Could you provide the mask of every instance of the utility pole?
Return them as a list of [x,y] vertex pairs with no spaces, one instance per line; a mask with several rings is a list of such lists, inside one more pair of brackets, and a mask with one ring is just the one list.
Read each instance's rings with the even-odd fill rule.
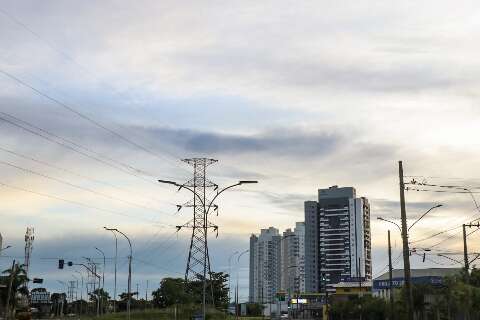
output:
[[404,182],[403,167],[402,161],[399,161],[399,165],[400,199],[402,230],[403,252],[404,267],[405,293],[405,298],[407,302],[407,310],[408,320],[414,320],[413,305],[413,298],[411,282],[410,263],[409,251],[407,222],[405,200],[405,196],[404,192],[405,188]]
[[4,319],[8,320],[9,316],[9,312],[10,298],[12,289],[13,281],[16,272],[16,268],[17,266],[15,262],[17,261],[13,260],[11,272],[9,282],[7,294],[5,312]]
[[468,256],[467,241],[466,228],[466,224],[464,224],[462,225],[463,231],[463,240],[464,258],[464,264],[466,280],[467,284],[469,283],[469,261]]
[[[465,279],[466,284],[468,285],[470,281],[469,272],[469,263],[468,254],[467,241],[466,228],[466,224],[462,224],[463,233],[463,237],[464,257]],[[466,319],[469,319],[470,317],[469,311],[467,306],[466,315]],[[467,297],[467,304],[469,307],[470,303],[470,293]]]
[[391,243],[390,230],[388,230],[388,247],[389,267],[389,290],[390,310],[390,314],[391,320],[395,319],[394,306],[393,283],[393,270],[391,252]]
[[131,311],[130,313],[131,305],[131,288],[132,260],[132,253],[133,253],[131,240],[130,240],[126,234],[116,228],[110,228],[104,227],[104,230],[117,232],[124,236],[128,242],[130,250],[130,254],[128,257],[129,266],[128,267],[128,288],[127,313],[127,320],[131,320]]

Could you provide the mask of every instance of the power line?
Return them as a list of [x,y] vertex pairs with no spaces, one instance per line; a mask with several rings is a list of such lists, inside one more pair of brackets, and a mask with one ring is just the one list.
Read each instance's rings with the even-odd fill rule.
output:
[[[20,187],[10,185],[6,183],[0,182],[0,185],[13,190],[21,191],[52,199],[61,201],[90,209],[98,210],[101,211],[106,212],[110,214],[119,215],[132,218],[138,219],[142,219],[150,223],[160,224],[160,223],[147,219],[142,218],[138,216],[133,216],[126,213],[112,210],[98,207],[96,206],[88,205],[78,201],[67,199],[53,195],[39,192]],[[161,224],[170,227],[174,227],[173,225],[165,224]]]
[[[27,121],[21,119],[5,112],[0,111],[0,115],[1,114],[13,120],[36,130],[42,134],[45,134],[56,139],[60,140],[61,142],[66,144],[85,151],[94,155],[96,161],[102,161],[105,165],[105,161],[99,160],[96,157],[105,159],[110,162],[125,168],[131,171],[136,174],[137,173],[145,175],[150,175],[150,174],[141,169],[136,168],[130,165],[103,155],[91,149],[66,138],[60,136],[45,129],[39,127]],[[3,118],[0,119],[9,123],[13,125],[19,126],[25,130],[29,131],[22,126],[11,122]],[[107,162],[107,165],[112,166],[111,164]],[[128,174],[132,174],[130,171]],[[79,152],[74,150],[72,151]],[[68,148],[72,148],[71,146]]]
[[28,88],[40,96],[47,99],[72,113],[86,121],[90,122],[95,126],[109,133],[130,145],[135,147],[155,157],[165,161],[172,162],[169,159],[156,153],[126,137],[114,130],[109,128],[92,118],[76,110],[76,109],[38,89],[17,77],[8,72],[4,70],[0,69],[0,73],[4,74],[4,75],[25,87]]
[[[55,51],[78,67],[84,72],[88,74],[98,81],[110,88],[111,91],[117,94],[119,93],[108,83],[100,79],[90,70],[79,62],[65,51],[61,50],[54,44],[46,39],[36,32],[25,23],[21,21],[5,10],[0,8],[0,12],[7,16],[12,21],[46,44],[51,50]],[[103,125],[89,117],[81,113],[69,106],[62,106],[82,118],[93,123],[103,129],[144,151],[158,158],[163,158],[178,167],[185,170],[182,166],[181,168],[174,160],[173,162],[164,156],[149,150],[143,146],[125,137]],[[31,85],[21,83],[39,94],[39,90],[35,90]],[[179,158],[177,156],[170,154],[175,159]],[[43,96],[47,98],[45,95],[41,94]]]
[[112,200],[122,202],[129,205],[148,210],[153,210],[163,214],[165,213],[157,209],[146,206],[139,204],[126,200],[108,195],[97,191],[68,182],[63,180],[25,168],[11,163],[0,160],[0,164],[14,168],[25,172],[31,174],[39,176],[43,178],[58,182],[59,183],[87,192]]
[[406,187],[406,191],[428,192],[436,193],[440,193],[459,194],[466,194],[471,193],[476,194],[480,194],[480,190],[479,192],[459,191],[441,190],[422,189],[414,188],[410,187]]
[[414,175],[404,175],[405,178],[419,178],[430,179],[434,179],[441,180],[439,179],[446,180],[458,180],[467,182],[470,181],[480,181],[480,179],[474,178],[468,178],[452,177],[448,177],[432,176]]
[[[108,83],[99,79],[97,75],[89,69],[80,63],[74,58],[66,52],[60,49],[54,44],[43,37],[37,32],[36,32],[25,23],[21,21],[8,12],[4,9],[0,8],[0,12],[10,19],[12,21],[27,31],[41,41],[42,41],[52,50],[58,53],[63,57],[71,62],[93,78],[109,88],[113,93],[118,94],[118,91],[114,88]],[[174,160],[173,162],[164,156],[157,153],[149,150],[143,146],[138,144],[131,140],[122,136],[110,129],[106,127],[94,120],[89,117],[82,114],[73,108],[70,108],[74,110],[68,110],[90,122],[94,121],[94,124],[126,141],[127,143],[132,144],[148,153],[153,155],[158,158],[163,158],[171,163],[172,163],[182,169],[187,170],[179,166]],[[174,159],[178,159],[178,157],[174,155],[170,154]]]
[[[0,116],[0,121],[3,121],[13,126],[17,127],[34,135],[42,138],[56,144],[68,149],[74,152],[101,163],[124,173],[138,178],[144,181],[154,185],[158,186],[158,184],[151,180],[145,178],[137,173],[142,171],[130,166],[109,158],[102,155],[101,156],[95,152],[61,137],[45,130],[37,127],[23,120],[21,120],[13,116],[7,115],[20,122],[25,123],[29,126],[37,130],[43,132],[41,133],[37,132],[33,130],[15,122]],[[93,155],[78,149],[89,150],[87,151],[95,155]],[[121,166],[124,166],[129,167],[131,171],[125,169]],[[5,113],[0,111],[0,114],[7,114]],[[108,161],[101,159],[103,158],[108,159]],[[56,139],[61,141],[54,140]],[[68,145],[70,144],[75,146]],[[117,165],[117,163],[121,165]]]
[[[124,188],[119,186],[117,186],[108,182],[102,181],[83,174],[78,173],[66,168],[60,167],[39,159],[19,153],[10,149],[0,146],[0,150],[18,157],[52,168],[69,174],[80,178],[88,180],[95,183],[100,184],[125,192],[132,194],[133,191]],[[153,197],[149,197],[149,200],[158,201],[158,199],[154,199]],[[140,196],[143,197],[145,196]]]
[[183,275],[184,274],[177,271],[167,269],[158,265],[157,264],[142,260],[137,258],[133,258],[133,260],[149,266],[151,266],[165,271],[177,274]]
[[[454,234],[434,244],[429,247],[430,249],[434,248],[442,243],[443,243],[450,240],[460,235],[457,234]],[[480,229],[476,229],[467,234],[467,237],[479,230]]]

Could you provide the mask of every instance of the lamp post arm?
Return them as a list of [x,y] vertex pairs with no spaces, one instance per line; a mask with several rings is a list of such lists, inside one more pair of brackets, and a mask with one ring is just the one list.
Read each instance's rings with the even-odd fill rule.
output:
[[250,251],[249,249],[246,250],[240,253],[238,257],[237,258],[237,264],[238,264],[241,257],[246,253]]
[[161,183],[166,183],[171,184],[180,188],[178,189],[181,190],[183,188],[190,191],[191,192],[199,199],[202,204],[202,206],[205,206],[204,202],[203,204],[203,199],[193,190],[189,187],[184,184],[181,185],[175,182],[165,181],[161,180],[157,180]]
[[80,263],[72,263],[72,265],[82,266],[86,268],[87,270],[93,274],[98,278],[100,279],[102,277],[98,275],[95,271],[84,264]]
[[477,201],[474,195],[473,196],[473,192],[468,188],[463,188],[463,190],[467,191],[470,195],[473,201],[476,208],[476,209],[480,211],[480,206],[479,206]]
[[132,245],[130,239],[121,231],[117,229],[113,229],[117,232],[123,235],[127,240],[129,244],[130,250],[130,257],[132,257]]
[[395,225],[399,230],[401,233],[402,231],[402,230],[400,226],[395,222],[390,220],[385,219],[381,217],[377,217],[377,219],[382,221],[391,223]]
[[434,206],[429,209],[416,220],[407,230],[408,231],[418,222],[430,212],[435,209],[443,205],[437,205],[435,206]]
[[460,261],[447,256],[442,254],[439,254],[437,255],[448,259],[457,263],[462,264],[464,263]]
[[478,253],[475,258],[472,259],[469,263],[469,265],[475,261],[479,258],[480,258],[480,253]]
[[240,181],[239,183],[234,184],[230,186],[226,187],[222,189],[218,192],[217,193],[209,203],[209,204],[205,211],[206,211],[206,214],[208,214],[210,210],[212,205],[218,196],[225,191],[236,186],[237,186],[241,185]]

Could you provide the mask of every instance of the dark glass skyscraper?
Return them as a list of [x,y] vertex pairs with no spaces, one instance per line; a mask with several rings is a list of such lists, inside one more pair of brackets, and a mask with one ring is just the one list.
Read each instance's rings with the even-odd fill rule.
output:
[[[318,201],[305,201],[305,258],[306,292],[323,292],[327,289],[333,291],[333,285],[344,281],[366,281],[371,280],[371,250],[370,227],[370,207],[367,198],[357,198],[355,189],[351,187],[341,187],[334,186],[327,189],[319,189],[318,194]],[[323,274],[327,281],[322,281]]]

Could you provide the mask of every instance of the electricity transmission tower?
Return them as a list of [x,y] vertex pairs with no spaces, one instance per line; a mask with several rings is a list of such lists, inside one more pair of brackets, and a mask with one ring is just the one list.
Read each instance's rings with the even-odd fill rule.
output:
[[[193,178],[185,183],[183,187],[190,187],[193,191],[193,199],[181,207],[193,207],[193,219],[184,225],[176,227],[180,230],[180,228],[192,228],[192,233],[185,275],[185,281],[197,281],[209,277],[211,270],[208,248],[208,241],[207,239],[208,229],[213,228],[216,232],[219,228],[208,221],[207,206],[208,201],[206,193],[209,188],[218,189],[217,185],[206,178],[206,168],[218,160],[202,158],[195,158],[182,160],[193,167]],[[219,210],[216,205],[214,210]]]
[[[193,199],[182,205],[177,206],[179,212],[184,207],[193,207],[193,219],[182,225],[176,227],[178,232],[183,228],[191,228],[192,232],[187,263],[185,274],[185,280],[187,283],[201,280],[203,284],[202,305],[203,320],[206,320],[206,294],[207,278],[211,280],[211,268],[208,247],[208,233],[211,228],[218,235],[218,226],[209,222],[209,215],[213,212],[218,212],[218,206],[214,203],[219,195],[228,189],[244,184],[253,183],[257,183],[257,181],[243,180],[229,186],[219,189],[218,185],[207,178],[206,169],[211,165],[218,161],[214,159],[204,158],[191,158],[181,160],[193,167],[193,178],[182,184],[173,181],[163,180],[157,180],[160,182],[174,185],[179,187],[178,191],[185,189],[190,191],[193,195]],[[213,191],[211,200],[207,195],[209,189]],[[213,301],[213,286],[212,288],[212,303]]]

